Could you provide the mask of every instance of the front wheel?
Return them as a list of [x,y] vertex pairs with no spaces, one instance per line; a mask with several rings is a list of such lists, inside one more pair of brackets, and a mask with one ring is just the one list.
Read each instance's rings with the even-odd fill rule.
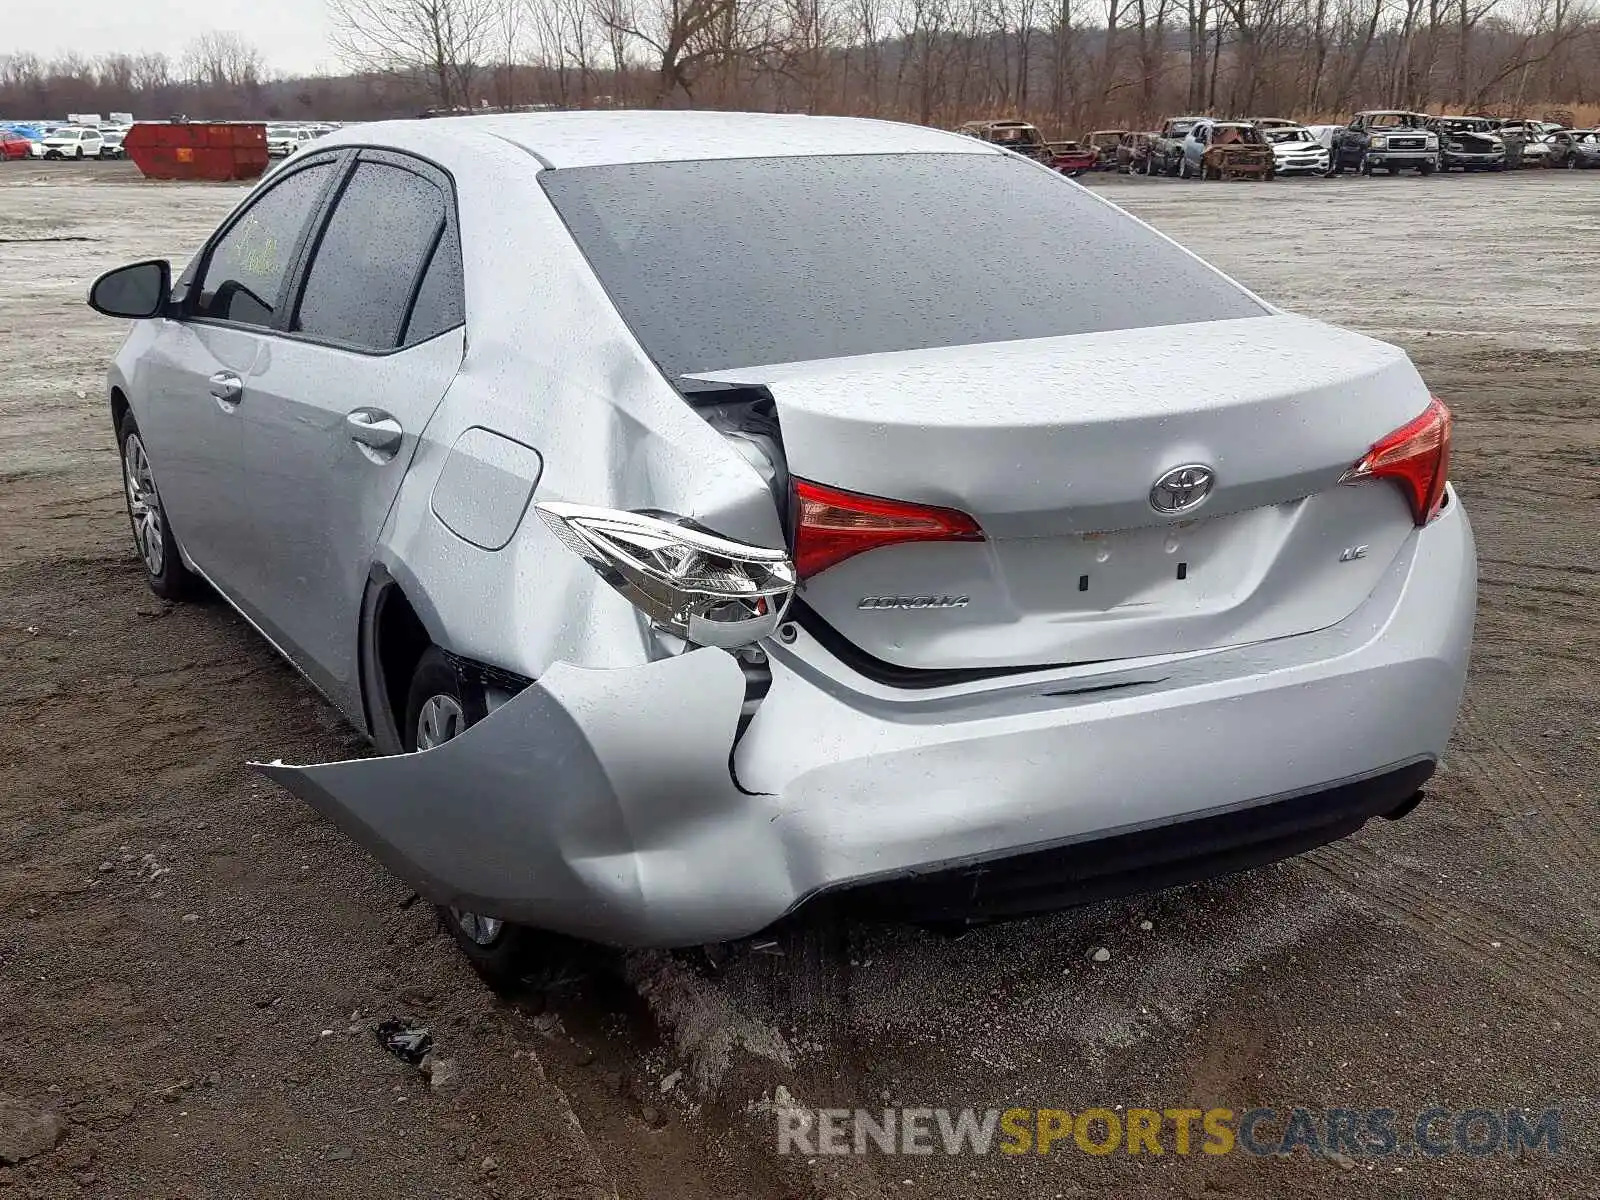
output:
[[1434,173],[1435,165],[1431,160],[1423,160],[1419,165],[1419,173],[1425,177],[1430,176]]
[[[422,654],[410,683],[403,737],[407,752],[430,750],[460,735],[481,715],[463,689],[459,672],[444,651],[432,645]],[[516,983],[528,954],[531,933],[526,928],[489,916],[442,905],[436,906],[439,918],[469,962],[491,986],[504,987]]]
[[148,454],[133,415],[130,411],[123,417],[118,430],[126,506],[137,551],[144,567],[147,584],[156,595],[168,600],[178,600],[192,594],[196,587],[196,578],[185,566],[165,514]]

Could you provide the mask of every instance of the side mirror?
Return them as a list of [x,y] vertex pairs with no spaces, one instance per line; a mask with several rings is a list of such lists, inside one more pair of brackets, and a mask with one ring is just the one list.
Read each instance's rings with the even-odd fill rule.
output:
[[171,289],[171,269],[168,260],[150,260],[117,268],[100,276],[91,287],[88,299],[89,306],[103,315],[128,319],[146,319],[161,315],[166,309]]

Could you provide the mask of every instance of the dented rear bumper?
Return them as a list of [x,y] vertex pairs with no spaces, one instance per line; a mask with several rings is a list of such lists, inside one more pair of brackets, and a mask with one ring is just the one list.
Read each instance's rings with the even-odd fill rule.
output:
[[1363,606],[1332,628],[1084,681],[1042,676],[1003,681],[977,693],[862,691],[839,684],[801,642],[772,654],[772,686],[742,737],[737,734],[746,678],[732,655],[710,648],[631,668],[591,671],[560,664],[452,742],[421,753],[304,767],[260,766],[263,772],[314,806],[434,901],[609,943],[670,946],[725,940],[757,932],[814,894],[1250,810],[1288,796],[1310,796],[1441,756],[1464,684],[1475,602],[1475,552],[1466,514],[1457,502],[1416,537]]

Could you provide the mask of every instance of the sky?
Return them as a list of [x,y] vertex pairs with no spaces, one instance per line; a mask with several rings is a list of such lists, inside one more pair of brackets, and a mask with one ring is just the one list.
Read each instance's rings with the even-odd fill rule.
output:
[[325,0],[66,0],[0,0],[0,25],[6,32],[0,51],[32,52],[46,59],[71,50],[92,58],[105,53],[165,52],[176,62],[191,39],[208,30],[235,33],[259,50],[273,74],[304,74],[338,67],[330,45]]

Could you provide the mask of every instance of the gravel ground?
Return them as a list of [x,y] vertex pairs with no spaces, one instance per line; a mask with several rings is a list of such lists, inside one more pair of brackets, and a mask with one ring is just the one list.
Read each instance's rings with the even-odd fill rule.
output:
[[[1481,602],[1469,696],[1444,768],[1418,812],[1285,864],[1177,891],[944,938],[910,928],[804,922],[761,944],[692,956],[632,955],[619,982],[576,954],[512,999],[492,997],[459,963],[426,909],[328,826],[242,770],[246,757],[348,756],[356,737],[221,604],[169,607],[144,592],[127,540],[101,374],[121,330],[81,308],[86,281],[105,265],[158,254],[184,260],[240,193],[236,188],[144,184],[124,164],[0,168],[0,530],[0,648],[9,698],[0,738],[0,971],[0,1135],[42,1111],[60,1116],[29,1135],[58,1145],[0,1172],[0,1194],[52,1196],[841,1196],[1600,1196],[1592,1174],[1600,1003],[1595,662],[1600,659],[1599,314],[1592,304],[1600,191],[1585,173],[1203,185],[1103,178],[1092,185],[1281,304],[1403,343],[1459,416],[1455,479],[1480,538]],[[804,1104],[1059,1107],[1564,1108],[1565,1153],[1438,1160],[1140,1156],[776,1158],[769,1105],[780,1087]],[[389,1016],[427,1023],[462,1081],[441,1091],[377,1046],[371,1026]]]

